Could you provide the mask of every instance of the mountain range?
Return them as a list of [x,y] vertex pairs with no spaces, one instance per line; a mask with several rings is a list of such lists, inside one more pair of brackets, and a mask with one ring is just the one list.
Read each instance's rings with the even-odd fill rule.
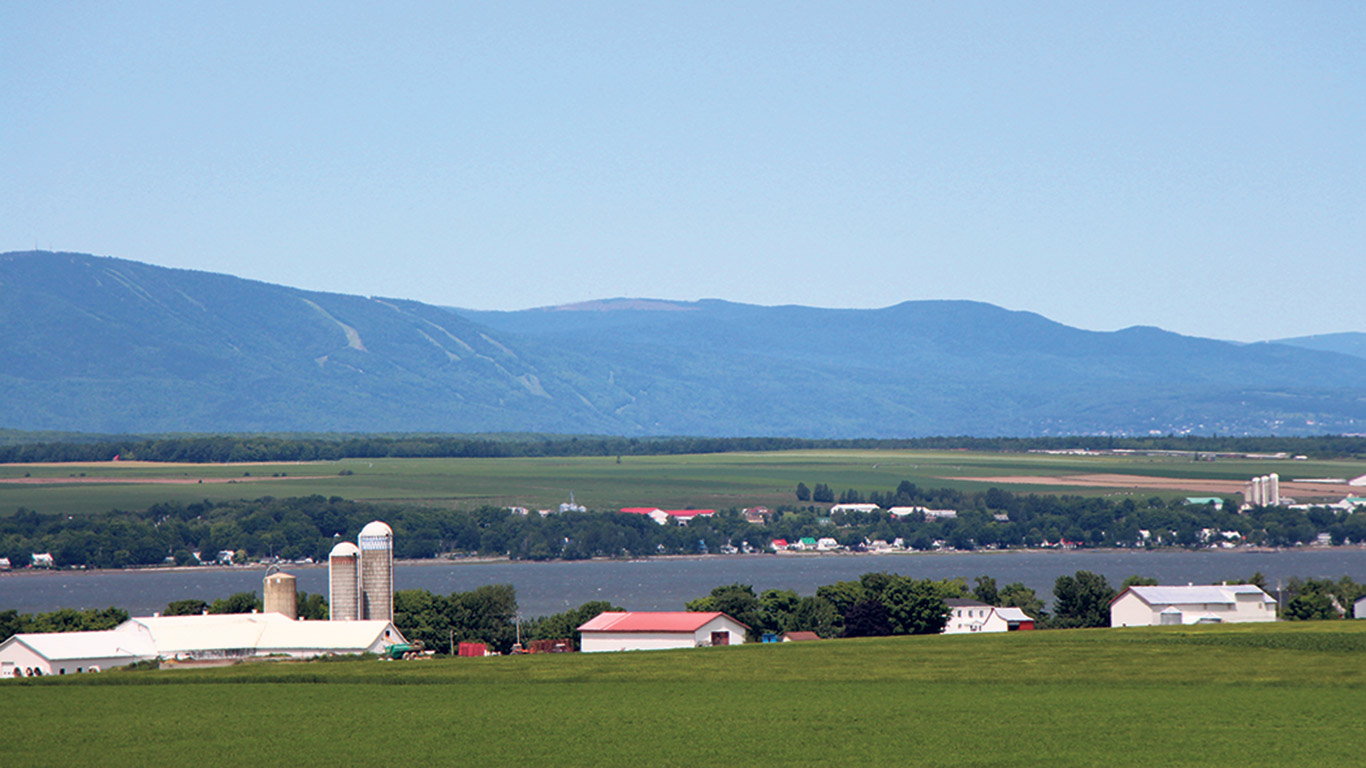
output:
[[1315,434],[1366,431],[1366,334],[1346,333],[1248,345],[1184,336],[1148,326],[1100,333],[1069,327],[1037,315],[969,301],[914,301],[874,310],[755,306],[715,300],[692,302],[623,298],[512,312],[471,311],[397,299],[314,292],[232,277],[75,253],[17,252],[0,255],[0,428],[97,432],[546,432],[575,434],[848,437],[1086,434]]

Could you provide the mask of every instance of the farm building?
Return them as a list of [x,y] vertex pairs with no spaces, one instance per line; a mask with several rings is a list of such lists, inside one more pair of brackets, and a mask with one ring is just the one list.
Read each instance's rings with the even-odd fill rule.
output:
[[278,613],[135,617],[108,631],[18,634],[0,644],[0,675],[61,674],[112,668],[150,659],[185,661],[227,660],[271,656],[296,658],[382,652],[387,645],[406,642],[400,632],[389,621],[297,621]]
[[0,644],[0,678],[24,676],[74,674],[116,667],[155,657],[155,649],[146,638],[116,629],[103,631],[56,633],[26,633],[13,635]]
[[665,514],[678,525],[686,525],[694,519],[698,517],[708,518],[714,516],[716,510],[710,509],[701,509],[695,510],[689,509],[687,510],[665,510]]
[[1026,630],[1034,630],[1034,620],[1018,608],[993,606],[976,600],[955,598],[944,600],[949,608],[949,617],[944,629],[943,634],[951,634],[985,632],[989,633]]
[[880,511],[881,508],[876,504],[866,503],[841,503],[833,505],[830,509],[830,513],[845,512],[843,513],[858,512],[868,513]]
[[1276,621],[1276,601],[1255,585],[1192,585],[1188,586],[1130,586],[1110,601],[1111,627],[1144,626],[1171,624],[1219,623]]
[[619,509],[622,514],[636,514],[648,517],[663,526],[669,519],[668,514],[663,510],[656,507],[627,507]]
[[160,616],[132,618],[115,629],[137,632],[148,638],[160,658],[188,660],[227,659],[257,656],[285,656],[300,658],[337,654],[380,653],[387,645],[407,642],[389,620],[329,621],[297,621],[279,613],[254,614],[226,614],[191,616]]
[[781,638],[781,642],[798,642],[820,640],[821,638],[817,633],[810,631],[790,631],[782,634]]
[[1362,597],[1355,601],[1353,609],[1353,617],[1356,619],[1366,619],[1366,597]]
[[721,612],[604,612],[579,627],[581,652],[671,649],[744,644],[747,626]]

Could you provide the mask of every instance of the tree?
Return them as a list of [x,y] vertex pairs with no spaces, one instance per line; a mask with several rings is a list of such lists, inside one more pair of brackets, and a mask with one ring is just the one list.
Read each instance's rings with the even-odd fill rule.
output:
[[747,626],[747,639],[751,642],[759,641],[763,632],[765,621],[762,615],[760,602],[751,585],[736,583],[714,588],[708,596],[688,602],[685,607],[687,611],[718,611],[726,614]]
[[1284,618],[1288,620],[1328,620],[1341,618],[1341,614],[1337,610],[1330,595],[1323,592],[1312,592],[1298,595],[1289,601],[1284,612]]
[[163,611],[163,615],[168,616],[181,616],[200,615],[209,609],[209,605],[206,601],[198,599],[187,599],[170,602]]
[[999,605],[1006,607],[1016,607],[1037,620],[1042,620],[1046,615],[1043,602],[1032,589],[1019,582],[1014,582],[1001,589],[999,593]]
[[576,608],[557,614],[533,619],[522,624],[522,635],[524,642],[528,640],[555,640],[570,638],[576,650],[580,648],[581,638],[577,628],[604,612],[625,610],[606,601],[590,601]]
[[1073,576],[1060,576],[1055,583],[1054,618],[1052,624],[1056,628],[1105,627],[1110,625],[1109,604],[1115,593],[1103,576],[1088,571],[1080,570]]
[[888,616],[888,611],[880,600],[868,598],[852,604],[844,616],[844,637],[866,637],[890,635],[892,631]]
[[799,482],[796,488],[796,497],[798,501],[806,502],[811,500],[811,490],[806,486],[804,482]]
[[257,597],[255,591],[235,593],[227,598],[215,600],[209,608],[210,614],[233,614],[259,612],[263,609],[262,601]]
[[1120,588],[1121,592],[1131,586],[1157,586],[1159,582],[1156,578],[1139,576],[1140,575],[1131,575],[1125,579]]
[[974,596],[980,601],[989,605],[1000,605],[1000,599],[995,578],[983,575],[976,578],[976,585],[973,591]]

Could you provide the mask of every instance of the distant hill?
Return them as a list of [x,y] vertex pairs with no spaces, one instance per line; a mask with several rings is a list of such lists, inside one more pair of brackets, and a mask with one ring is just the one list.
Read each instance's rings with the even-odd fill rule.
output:
[[1282,344],[1307,349],[1339,353],[1361,358],[1366,358],[1366,333],[1358,332],[1339,333],[1316,335],[1276,340],[1270,343]]
[[1094,433],[1307,434],[1366,431],[1366,359],[1283,344],[1238,345],[1139,327],[1108,333],[1078,330],[1038,316],[971,301],[910,302],[878,310],[845,310],[617,298],[514,313],[455,310],[402,300],[311,292],[216,274],[161,268],[124,260],[67,253],[0,253],[0,388],[0,428],[97,432],[242,431],[417,431],[886,437],[940,434],[1013,435]]

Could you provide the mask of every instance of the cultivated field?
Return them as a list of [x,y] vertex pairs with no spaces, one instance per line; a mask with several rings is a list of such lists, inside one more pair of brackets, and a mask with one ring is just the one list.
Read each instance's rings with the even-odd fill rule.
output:
[[[572,491],[577,501],[595,510],[644,505],[702,508],[795,503],[793,491],[798,482],[828,484],[835,490],[891,490],[904,479],[922,486],[982,490],[993,487],[1026,493],[1068,493],[1114,496],[1232,495],[1250,476],[1280,472],[1287,493],[1303,490],[1286,484],[1294,478],[1351,477],[1366,474],[1366,463],[1341,461],[1222,460],[1208,463],[1168,457],[1071,456],[940,451],[900,451],[827,450],[663,456],[562,458],[349,460],[333,462],[230,465],[128,463],[0,465],[0,514],[22,506],[42,512],[77,514],[118,509],[140,509],[164,500],[195,501],[320,494],[358,500],[410,501],[465,508],[488,504],[546,508],[567,500]],[[1329,487],[1324,497],[1336,500],[1347,493],[1347,486]]]
[[538,656],[408,662],[274,663],[195,671],[122,672],[0,683],[5,763],[22,766],[240,764],[248,760],[295,766],[375,765],[764,766],[1360,766],[1360,746],[1352,736],[1366,697],[1366,621],[1294,624],[1057,631],[978,636],[905,637],[623,654]]

